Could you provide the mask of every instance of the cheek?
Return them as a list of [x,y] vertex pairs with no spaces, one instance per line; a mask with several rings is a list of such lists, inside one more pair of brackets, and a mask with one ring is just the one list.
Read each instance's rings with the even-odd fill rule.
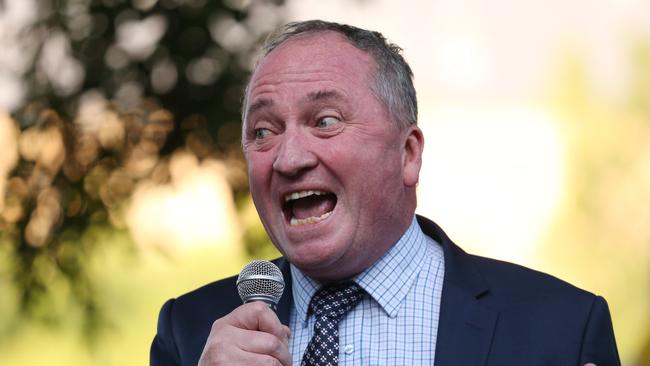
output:
[[253,198],[253,200],[258,209],[265,206],[266,202],[269,201],[271,180],[272,164],[265,156],[258,156],[261,154],[250,154],[246,156],[249,185],[249,189]]
[[268,176],[272,169],[273,159],[269,154],[256,152],[252,152],[245,155],[248,169],[249,178],[251,182],[264,180]]
[[368,207],[383,207],[391,201],[393,197],[398,196],[403,187],[402,169],[400,156],[391,152],[381,152],[371,156],[367,156],[353,167],[348,167],[346,173],[354,179],[351,187],[361,195],[362,199],[367,201],[365,205]]

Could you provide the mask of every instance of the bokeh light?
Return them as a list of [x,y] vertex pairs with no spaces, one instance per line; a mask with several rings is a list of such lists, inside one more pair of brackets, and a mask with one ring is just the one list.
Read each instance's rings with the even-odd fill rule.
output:
[[223,172],[226,168],[223,163],[212,160],[204,160],[201,164],[194,155],[187,152],[176,152],[169,161],[170,184],[164,185],[153,184],[149,181],[141,182],[135,191],[127,216],[129,228],[137,244],[146,247],[161,247],[168,250],[190,249],[196,246],[236,246],[240,243],[242,234],[239,225],[230,187]]

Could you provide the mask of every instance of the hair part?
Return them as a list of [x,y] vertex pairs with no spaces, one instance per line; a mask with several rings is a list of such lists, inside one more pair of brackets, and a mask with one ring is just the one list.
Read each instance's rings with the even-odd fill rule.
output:
[[[289,40],[300,36],[325,32],[335,32],[341,34],[355,47],[368,53],[375,60],[376,68],[372,76],[373,82],[370,88],[379,101],[385,105],[389,114],[399,128],[405,128],[411,125],[417,124],[417,101],[415,89],[413,85],[413,74],[410,67],[401,54],[402,49],[398,46],[387,41],[381,33],[367,30],[344,24],[319,20],[308,20],[310,21],[294,22],[288,23],[269,35],[262,47],[262,55],[256,66],[272,51]],[[245,122],[250,80],[244,94],[242,117]]]

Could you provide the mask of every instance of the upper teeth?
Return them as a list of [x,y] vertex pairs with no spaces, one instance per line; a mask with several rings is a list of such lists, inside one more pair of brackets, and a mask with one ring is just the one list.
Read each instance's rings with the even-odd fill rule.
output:
[[321,191],[315,190],[308,190],[306,191],[295,192],[285,195],[284,197],[284,201],[287,202],[291,200],[294,200],[306,197],[312,195],[324,195],[329,193]]

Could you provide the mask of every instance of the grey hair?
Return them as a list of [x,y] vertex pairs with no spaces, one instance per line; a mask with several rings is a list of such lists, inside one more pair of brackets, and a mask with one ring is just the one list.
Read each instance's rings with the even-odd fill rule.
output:
[[[271,52],[285,42],[297,36],[325,32],[336,32],[343,35],[353,46],[370,54],[376,63],[373,78],[373,84],[369,87],[377,99],[385,105],[391,117],[401,129],[417,123],[417,101],[415,89],[413,85],[413,74],[410,67],[401,54],[402,49],[398,46],[387,41],[381,33],[367,30],[348,25],[318,20],[308,20],[310,21],[294,22],[288,23],[269,35],[262,47],[262,55],[256,66]],[[244,94],[242,116],[245,121],[250,84],[250,80]]]

